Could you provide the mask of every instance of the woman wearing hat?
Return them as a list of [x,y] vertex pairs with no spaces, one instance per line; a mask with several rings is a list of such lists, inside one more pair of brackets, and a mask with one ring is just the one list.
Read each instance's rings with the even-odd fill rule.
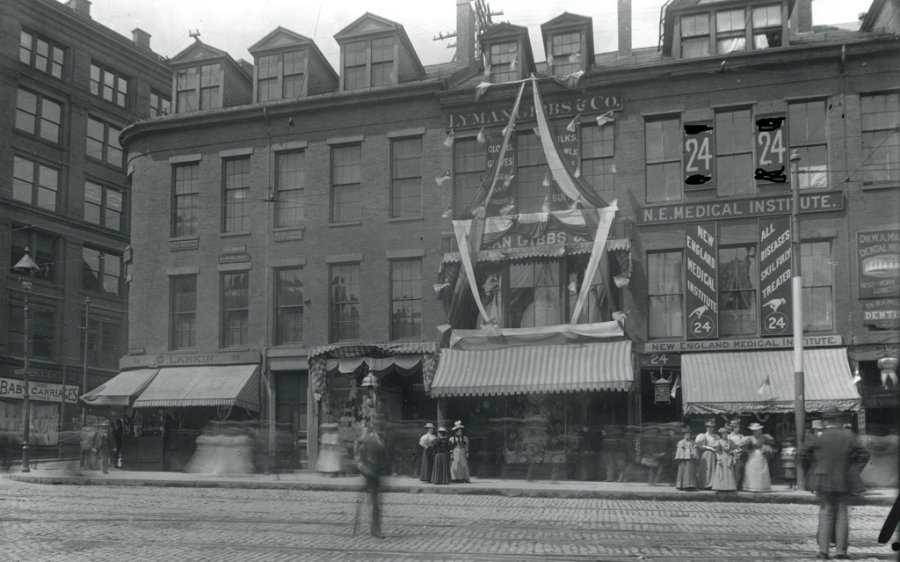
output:
[[676,483],[676,488],[680,490],[692,490],[696,489],[696,467],[698,454],[696,445],[691,436],[690,428],[686,427],[682,430],[683,438],[676,446],[675,460],[677,464]]
[[698,489],[711,489],[716,463],[716,452],[719,439],[714,430],[715,426],[714,420],[708,420],[705,425],[706,427],[706,432],[697,436],[695,443],[700,456],[697,471],[697,485]]
[[425,424],[426,433],[420,437],[419,445],[422,449],[422,456],[420,466],[420,473],[419,477],[420,481],[427,482],[431,482],[433,464],[434,452],[433,448],[438,438],[435,434],[435,425],[429,422]]
[[771,481],[768,463],[767,454],[771,454],[771,448],[768,443],[770,438],[762,433],[763,428],[761,424],[755,422],[748,425],[753,435],[746,437],[742,445],[748,449],[748,456],[745,466],[745,472],[743,482],[744,491],[761,492],[767,492],[771,490]]
[[712,482],[712,489],[718,492],[732,492],[737,490],[734,472],[734,451],[730,442],[727,437],[729,431],[727,426],[724,426],[718,430],[720,436],[716,450],[716,466]]
[[469,482],[470,480],[468,463],[467,459],[468,455],[469,441],[467,437],[463,434],[464,427],[459,419],[452,428],[454,435],[450,438],[451,454],[451,463],[450,468],[451,480],[455,482]]
[[442,426],[438,428],[438,436],[433,446],[434,452],[431,482],[438,485],[449,484],[450,480],[450,445],[446,428]]

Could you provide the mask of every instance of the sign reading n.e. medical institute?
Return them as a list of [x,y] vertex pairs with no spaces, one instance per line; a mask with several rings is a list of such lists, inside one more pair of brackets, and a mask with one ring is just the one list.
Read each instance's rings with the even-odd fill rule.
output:
[[[788,195],[701,202],[695,203],[680,203],[649,207],[645,207],[637,214],[637,223],[646,225],[735,218],[747,218],[764,216],[774,214],[790,214],[792,202],[790,194]],[[839,190],[800,195],[800,213],[838,211],[844,208],[843,194]]]

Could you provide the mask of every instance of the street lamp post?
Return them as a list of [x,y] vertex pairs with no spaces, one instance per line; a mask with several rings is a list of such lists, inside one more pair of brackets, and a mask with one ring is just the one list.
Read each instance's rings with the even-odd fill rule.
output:
[[[803,349],[804,348],[803,335],[802,279],[801,270],[801,246],[799,222],[799,166],[800,156],[795,149],[790,156],[791,183],[792,195],[791,229],[792,307],[793,330],[795,435],[797,449],[802,446],[805,434],[805,383]],[[797,470],[797,485],[799,489],[805,489],[805,475],[803,470]]]
[[[85,308],[84,319],[84,325],[82,328],[84,331],[84,336],[83,353],[81,394],[83,395],[87,393],[88,356],[89,342],[89,320],[91,299],[85,296],[84,301]],[[86,424],[86,405],[82,400],[81,407],[81,423],[82,429]]]
[[31,337],[29,327],[29,321],[30,309],[29,296],[33,286],[32,281],[33,273],[40,268],[30,256],[29,248],[27,246],[23,256],[12,268],[20,274],[26,274],[26,278],[20,278],[20,283],[24,296],[23,319],[24,342],[23,349],[23,367],[22,371],[24,396],[23,401],[24,412],[23,421],[22,472],[30,472],[29,453],[30,427],[30,375],[29,368]]

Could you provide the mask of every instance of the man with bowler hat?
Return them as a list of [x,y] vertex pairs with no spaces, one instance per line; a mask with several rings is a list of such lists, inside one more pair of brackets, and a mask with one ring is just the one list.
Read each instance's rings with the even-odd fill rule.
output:
[[842,428],[842,414],[836,410],[830,410],[823,414],[824,430],[820,436],[805,443],[798,454],[804,470],[811,464],[809,488],[819,497],[820,505],[817,536],[818,546],[818,559],[829,559],[830,542],[835,541],[837,559],[849,559],[847,552],[848,546],[849,524],[848,504],[853,493],[862,493],[854,484],[850,477],[852,468],[866,463],[869,457],[869,453],[852,433]]

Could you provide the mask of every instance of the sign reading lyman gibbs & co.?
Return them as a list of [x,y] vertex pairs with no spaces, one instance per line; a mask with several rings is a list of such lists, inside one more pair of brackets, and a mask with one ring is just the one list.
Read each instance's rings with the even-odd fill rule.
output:
[[685,319],[687,324],[686,331],[688,339],[718,339],[718,324],[719,318],[718,307],[717,276],[718,255],[717,230],[715,222],[688,224],[686,236],[686,285],[685,300],[688,313]]
[[223,364],[245,364],[258,363],[260,359],[260,352],[251,350],[249,351],[241,351],[218,353],[200,353],[196,354],[180,353],[166,353],[142,355],[131,355],[122,357],[119,363],[121,369],[126,369],[140,367],[166,367],[212,365]]
[[[614,93],[602,92],[560,101],[545,101],[543,105],[548,119],[567,117],[573,117],[579,113],[587,115],[622,109],[621,96]],[[508,121],[511,113],[510,104],[506,103],[496,106],[480,107],[476,110],[462,113],[451,113],[447,115],[449,129],[460,130],[496,125],[505,125]],[[521,121],[535,120],[536,116],[534,106],[523,100],[516,120]]]
[[786,216],[761,218],[759,222],[760,232],[759,259],[760,281],[760,317],[762,319],[761,336],[777,336],[789,334],[792,330],[791,251],[791,240],[790,217]]
[[[644,342],[642,353],[649,354],[706,351],[738,351],[776,349],[785,349],[793,347],[793,337],[775,337],[771,338],[737,339],[730,339],[695,341],[655,342]],[[808,336],[803,338],[804,346],[808,348],[817,347],[833,347],[842,345],[842,337],[838,335],[825,335],[821,336]]]
[[[747,218],[764,216],[774,214],[790,214],[792,202],[790,195],[691,203],[681,203],[642,208],[637,217],[637,223],[645,225],[736,218]],[[811,194],[800,194],[800,213],[823,212],[844,210],[844,203],[842,191],[830,191]]]

